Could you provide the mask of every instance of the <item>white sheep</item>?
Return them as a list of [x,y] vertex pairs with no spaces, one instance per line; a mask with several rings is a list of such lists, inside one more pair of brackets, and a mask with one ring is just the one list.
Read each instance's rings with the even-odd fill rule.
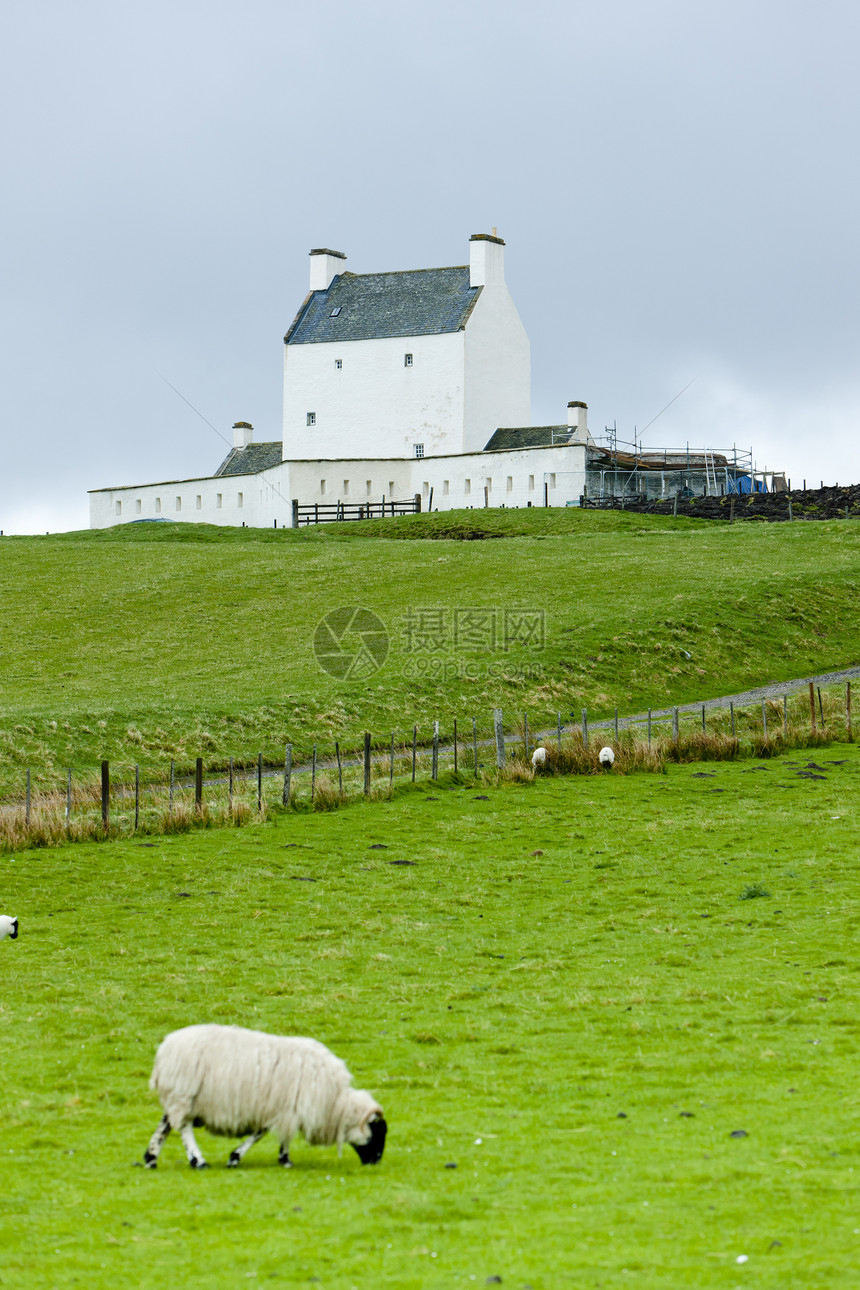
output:
[[537,746],[534,751],[531,757],[532,765],[535,770],[539,767],[545,766],[547,756],[545,747],[541,746]]
[[380,1106],[368,1092],[351,1087],[352,1078],[344,1062],[316,1040],[300,1037],[281,1037],[238,1027],[207,1024],[188,1027],[169,1033],[158,1048],[149,1087],[157,1092],[165,1113],[143,1157],[147,1168],[155,1168],[160,1150],[171,1129],[178,1129],[192,1169],[208,1167],[194,1138],[193,1126],[203,1126],[216,1135],[246,1138],[231,1153],[227,1165],[235,1168],[252,1145],[271,1130],[280,1141],[279,1164],[290,1168],[289,1145],[299,1131],[310,1145],[337,1145],[340,1154],[344,1141],[353,1146],[363,1163],[377,1163],[383,1155],[387,1126]]
[[615,754],[611,747],[605,746],[599,751],[598,759],[601,766],[606,770],[611,770],[615,760]]
[[6,939],[7,935],[10,939],[16,939],[18,936],[18,918],[6,915],[0,915],[0,940]]

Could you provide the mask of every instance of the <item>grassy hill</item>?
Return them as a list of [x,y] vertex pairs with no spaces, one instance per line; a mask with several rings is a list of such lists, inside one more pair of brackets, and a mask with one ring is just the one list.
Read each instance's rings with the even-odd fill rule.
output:
[[[425,738],[435,718],[449,731],[454,717],[487,728],[491,707],[501,705],[511,723],[526,712],[533,728],[588,707],[593,716],[700,698],[857,661],[860,526],[855,521],[789,525],[727,525],[666,517],[539,509],[455,512],[300,530],[243,530],[176,524],[131,525],[104,531],[0,540],[0,594],[4,610],[0,652],[0,793],[20,795],[24,769],[31,766],[37,786],[61,783],[66,765],[89,775],[103,756],[160,775],[171,757],[183,769],[199,754],[212,766],[230,755],[252,759],[260,748],[275,760],[287,740],[305,755],[313,744],[357,743],[366,728],[381,740],[419,725]],[[321,669],[313,652],[314,633],[327,613],[348,605],[364,606],[380,617],[390,640],[385,664],[364,679],[338,680]],[[506,625],[543,625],[543,640],[505,639]]]

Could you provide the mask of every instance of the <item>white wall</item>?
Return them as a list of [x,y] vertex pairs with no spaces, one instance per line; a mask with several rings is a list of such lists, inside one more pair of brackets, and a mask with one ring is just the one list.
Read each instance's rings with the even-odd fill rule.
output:
[[[485,506],[485,486],[489,507],[544,506],[544,484],[551,507],[578,501],[585,484],[585,445],[560,445],[556,447],[513,450],[508,452],[463,454],[416,459],[409,457],[386,458],[314,459],[286,462],[260,474],[178,481],[90,492],[91,528],[101,528],[143,519],[152,519],[254,527],[290,526],[292,498],[303,504],[344,502],[358,504],[386,500],[406,500],[419,492],[424,510],[428,508],[432,488],[434,511]],[[181,509],[176,509],[176,497],[181,499]]]
[[465,396],[463,451],[478,451],[484,447],[498,427],[522,427],[531,425],[530,385],[530,343],[504,280],[486,283],[476,302],[465,329]]
[[[414,443],[422,443],[426,455],[463,451],[464,332],[432,336],[284,345],[284,456],[287,461],[311,457],[412,456]],[[315,425],[307,426],[307,413],[315,414]],[[405,354],[412,353],[412,366],[405,366]]]

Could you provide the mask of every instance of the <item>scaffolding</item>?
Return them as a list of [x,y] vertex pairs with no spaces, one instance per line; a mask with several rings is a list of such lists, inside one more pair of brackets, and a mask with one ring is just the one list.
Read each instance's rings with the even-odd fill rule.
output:
[[632,443],[619,439],[617,425],[613,422],[590,447],[587,475],[589,481],[585,494],[592,503],[619,498],[642,500],[667,497],[716,496],[766,491],[773,472],[757,468],[752,449],[739,449],[735,443],[730,450],[708,447],[691,449],[689,442],[682,448],[647,448],[638,440],[635,429]]

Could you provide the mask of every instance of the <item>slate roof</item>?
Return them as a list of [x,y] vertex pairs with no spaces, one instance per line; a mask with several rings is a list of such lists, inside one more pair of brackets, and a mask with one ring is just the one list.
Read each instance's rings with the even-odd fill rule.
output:
[[[284,339],[287,345],[429,335],[455,332],[463,328],[482,288],[470,286],[469,266],[359,275],[347,272],[335,276],[327,290],[310,292]],[[334,309],[340,310],[337,316],[331,316]]]
[[258,473],[281,464],[283,456],[283,443],[279,441],[248,444],[245,448],[232,448],[225,459],[214,473],[214,477]]
[[547,446],[558,446],[567,443],[574,428],[567,425],[514,428],[498,428],[485,446],[484,451],[498,451]]

